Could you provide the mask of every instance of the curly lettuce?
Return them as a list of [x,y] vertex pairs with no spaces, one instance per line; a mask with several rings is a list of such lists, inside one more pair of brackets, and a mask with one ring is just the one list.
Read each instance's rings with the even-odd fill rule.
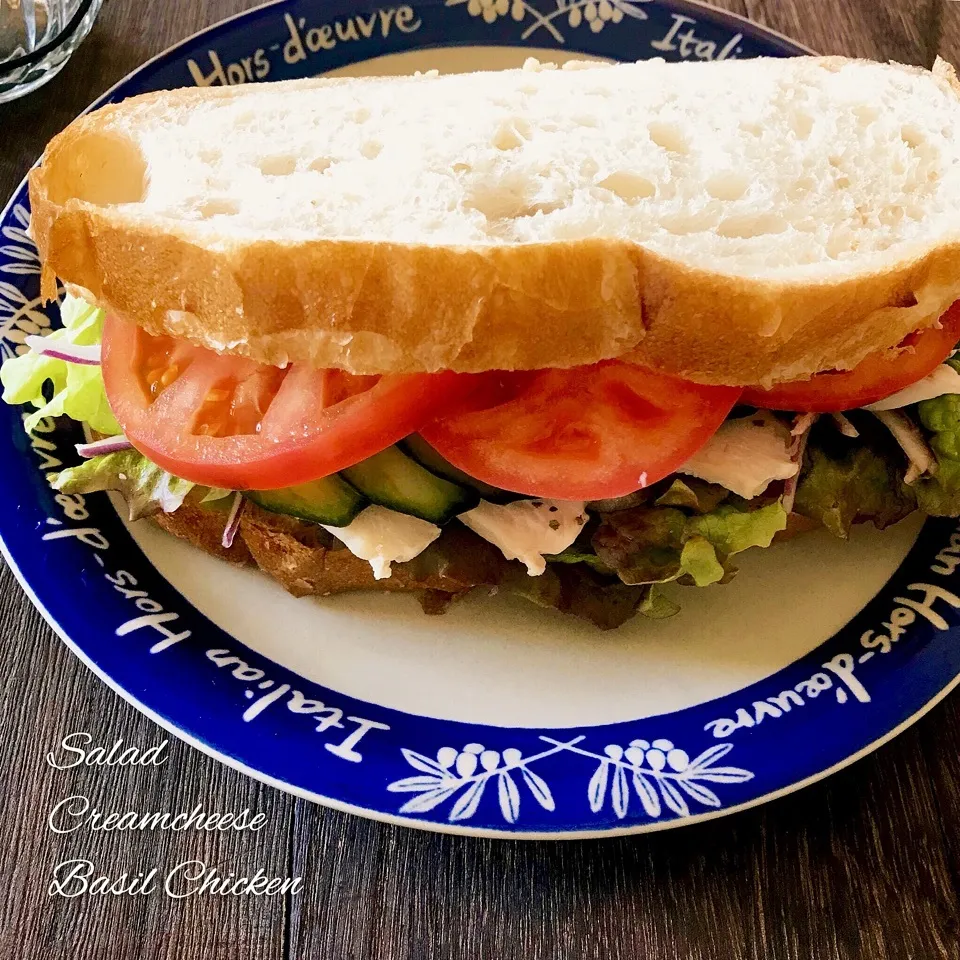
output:
[[[64,416],[85,423],[100,434],[113,435],[123,432],[109,407],[99,366],[77,364],[31,352],[7,360],[0,368],[0,381],[3,387],[2,401],[12,404],[29,404],[36,410],[25,419],[26,430],[32,430],[42,418]],[[60,311],[64,326],[47,335],[51,341],[87,346],[101,343],[104,312],[69,294],[61,304]]]
[[606,515],[593,536],[592,543],[598,558],[626,584],[652,584],[677,580],[703,587],[729,578],[736,571],[728,561],[731,557],[752,547],[767,547],[786,526],[787,515],[780,501],[757,507],[743,500],[736,503],[724,503],[708,513],[690,516],[679,509],[670,507],[652,508],[643,507]]
[[[126,501],[130,521],[161,512],[170,513],[178,509],[195,485],[163,470],[135,450],[130,449],[95,457],[62,471],[53,477],[50,485],[56,490],[70,494],[86,494],[103,491],[117,491]],[[229,495],[229,491],[216,491],[206,494],[204,501]]]
[[929,442],[938,462],[936,476],[919,480],[913,485],[918,507],[931,516],[960,516],[960,395],[952,394],[921,402],[917,406],[917,414],[923,427],[931,434]]
[[656,506],[665,506],[682,507],[701,514],[709,513],[731,496],[730,491],[720,485],[690,477],[674,477],[670,485],[655,501]]
[[866,445],[851,444],[842,452],[816,447],[808,448],[807,464],[798,486],[794,508],[795,512],[820,523],[836,536],[847,539],[855,522],[871,521],[881,530],[903,519],[914,510],[916,503],[914,491],[904,483],[904,467],[893,451],[883,452]]

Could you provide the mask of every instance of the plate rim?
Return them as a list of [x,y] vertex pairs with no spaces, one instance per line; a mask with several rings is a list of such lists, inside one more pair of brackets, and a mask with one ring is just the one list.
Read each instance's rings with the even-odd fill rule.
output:
[[[81,648],[45,607],[15,561],[5,540],[0,535],[0,552],[29,600],[70,651],[112,690],[165,731],[231,768],[260,782],[321,805],[383,823],[450,835],[517,840],[562,840],[593,839],[659,832],[736,814],[803,789],[859,761],[897,736],[924,716],[949,695],[960,683],[960,672],[918,709],[882,735],[836,763],[805,778],[738,804],[682,817],[671,817],[622,826],[606,824],[603,828],[547,831],[474,827],[466,823],[455,823],[415,818],[362,806],[320,794],[272,776],[220,751],[207,742],[182,729],[140,701],[116,681]],[[252,17],[270,8],[288,6],[295,0],[267,0],[262,3],[214,22],[177,41],[140,64],[97,97],[76,116],[81,116],[96,108],[154,64],[191,43],[236,21]],[[699,0],[675,0],[665,6],[701,8],[720,21],[734,21],[747,25],[751,31],[787,46],[817,55],[812,49],[787,36],[738,14]],[[22,193],[29,173],[21,179],[0,213],[0,220],[6,219]],[[442,0],[431,0],[429,6],[443,6]]]
[[381,823],[423,830],[433,833],[476,838],[520,840],[583,840],[609,838],[660,832],[731,816],[789,795],[821,781],[865,758],[912,726],[938,705],[960,685],[960,673],[919,709],[882,736],[839,762],[802,780],[739,804],[685,817],[652,821],[648,823],[607,829],[563,831],[511,831],[416,819],[372,809],[318,794],[273,777],[220,752],[207,743],[191,735],[144,704],[117,683],[78,646],[42,604],[9,552],[6,543],[0,537],[0,553],[34,607],[72,653],[108,687],[153,722],[183,742],[236,771],[264,784],[325,807]]

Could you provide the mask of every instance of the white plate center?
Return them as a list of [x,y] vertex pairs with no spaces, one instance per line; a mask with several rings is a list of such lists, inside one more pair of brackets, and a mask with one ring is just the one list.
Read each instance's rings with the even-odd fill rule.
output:
[[366,593],[319,599],[290,597],[277,583],[253,569],[237,569],[165,534],[147,520],[130,526],[132,534],[155,567],[204,614],[243,643],[315,682],[358,698],[421,715],[501,725],[570,726],[616,722],[669,712],[730,693],[772,674],[830,637],[879,592],[914,542],[922,522],[916,517],[882,533],[864,527],[845,544],[822,531],[739,557],[741,572],[731,584],[700,589],[675,587],[670,594],[683,606],[679,615],[663,622],[637,618],[618,630],[606,633],[571,617],[539,609],[518,598],[474,596],[456,604],[442,617],[425,617],[414,597]]

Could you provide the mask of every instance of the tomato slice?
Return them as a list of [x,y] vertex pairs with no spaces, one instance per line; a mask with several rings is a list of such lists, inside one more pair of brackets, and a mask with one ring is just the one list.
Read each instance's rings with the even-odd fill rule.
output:
[[742,389],[699,385],[620,361],[608,361],[572,369],[498,375],[498,388],[493,390],[489,379],[457,412],[422,427],[421,435],[455,466],[487,484],[531,496],[576,500],[606,499],[626,495],[675,471],[712,436],[739,398]]
[[199,484],[236,489],[272,489],[307,482],[344,469],[380,451],[413,432],[449,403],[454,403],[477,387],[476,377],[447,373],[365,377],[295,365],[283,369],[236,357],[220,355],[173,338],[151,336],[133,324],[108,315],[103,331],[102,372],[111,408],[133,446],[167,471]]
[[820,373],[806,380],[779,384],[768,390],[749,388],[743,394],[743,403],[767,409],[803,412],[836,412],[858,408],[884,399],[925,377],[947,358],[960,340],[960,300],[940,318],[940,328],[927,330],[909,335],[896,350],[881,351],[868,355],[853,371]]

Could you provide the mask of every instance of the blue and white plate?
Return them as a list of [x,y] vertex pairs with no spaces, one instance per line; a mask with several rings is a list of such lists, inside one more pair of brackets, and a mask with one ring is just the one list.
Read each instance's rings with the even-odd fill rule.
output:
[[[297,601],[264,575],[222,564],[144,522],[128,527],[103,494],[84,499],[53,494],[44,477],[72,460],[79,433],[43,424],[28,438],[17,409],[0,408],[0,443],[5,447],[0,528],[5,555],[41,612],[72,649],[114,689],[176,735],[252,776],[333,807],[412,826],[479,835],[563,838],[656,830],[740,810],[818,779],[883,743],[942,698],[960,675],[960,535],[956,522],[907,522],[882,534],[863,529],[846,545],[821,534],[744,556],[741,575],[729,586],[678,590],[683,612],[670,621],[636,620],[612,634],[505,597],[472,597],[438,619],[422,616],[415,599],[377,594]],[[242,14],[189,39],[141,68],[107,95],[108,99],[193,83],[269,81],[322,73],[403,73],[436,67],[444,71],[518,65],[529,54],[558,60],[583,54],[616,59],[713,59],[802,53],[804,48],[733,16],[686,0],[433,0],[375,7],[366,0],[286,0]],[[6,356],[22,349],[23,338],[58,322],[40,302],[38,253],[27,235],[28,199],[22,186],[3,215],[0,245],[0,347]]]

